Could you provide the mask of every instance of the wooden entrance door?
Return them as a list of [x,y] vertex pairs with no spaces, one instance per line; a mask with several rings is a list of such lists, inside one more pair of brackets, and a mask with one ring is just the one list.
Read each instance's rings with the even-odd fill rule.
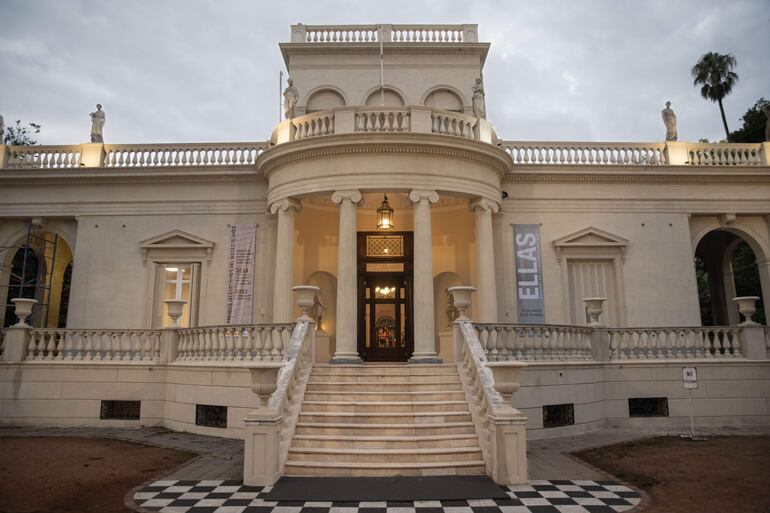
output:
[[412,232],[363,232],[358,234],[358,313],[359,317],[358,340],[358,351],[365,361],[406,361],[413,353],[412,328]]

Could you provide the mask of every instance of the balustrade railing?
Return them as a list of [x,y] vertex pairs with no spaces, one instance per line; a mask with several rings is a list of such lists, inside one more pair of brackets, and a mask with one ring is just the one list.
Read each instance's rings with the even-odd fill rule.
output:
[[232,326],[212,326],[180,329],[177,353],[177,362],[240,362],[281,361],[289,341],[294,323],[281,324],[250,325]]
[[447,111],[433,111],[431,115],[432,125],[432,132],[437,134],[458,136],[470,139],[478,139],[478,134],[477,129],[478,119],[474,117],[468,116]]
[[408,108],[378,108],[376,109],[358,109],[356,112],[356,132],[410,132],[410,113]]
[[559,325],[528,325],[506,324],[489,324],[477,323],[473,325],[477,331],[481,346],[490,361],[520,360],[524,361],[547,360],[564,360],[579,361],[592,359],[591,340],[592,329],[588,327]]
[[397,24],[385,24],[381,25],[292,25],[292,43],[375,43],[381,40],[385,43],[453,43],[478,42],[477,25],[471,25]]
[[335,132],[335,117],[333,111],[323,111],[298,117],[291,120],[292,128],[292,140],[297,140],[326,135],[333,135]]
[[174,145],[162,144],[135,145],[115,144],[108,144],[104,146],[105,153],[104,167],[118,168],[133,167],[201,166],[225,166],[254,165],[259,154],[267,148],[266,143],[223,143],[219,144],[178,144]]
[[160,358],[161,334],[160,330],[144,330],[94,329],[89,330],[67,329],[30,329],[29,334],[29,341],[26,353],[26,361],[83,361],[106,362],[158,362]]
[[683,327],[681,328],[631,328],[607,329],[611,360],[664,359],[683,359],[694,358],[701,359],[734,358],[742,357],[741,346],[741,327]]
[[565,165],[660,165],[665,164],[664,143],[606,143],[584,142],[519,142],[507,141],[502,143],[504,148],[510,155],[514,164]]
[[54,169],[75,168],[80,167],[81,149],[80,145],[59,145],[55,146],[8,146],[5,167],[10,168],[50,168]]
[[762,144],[700,144],[689,147],[688,152],[690,165],[715,166],[744,165],[762,165]]

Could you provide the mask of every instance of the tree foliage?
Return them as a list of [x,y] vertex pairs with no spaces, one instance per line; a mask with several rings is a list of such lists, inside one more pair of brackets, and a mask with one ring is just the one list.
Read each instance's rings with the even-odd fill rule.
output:
[[714,52],[708,52],[701,57],[691,70],[694,86],[701,86],[700,92],[702,97],[718,103],[726,135],[729,138],[729,132],[722,101],[732,90],[733,85],[738,81],[738,75],[732,71],[738,63],[732,54],[721,54]]
[[763,112],[765,106],[770,105],[770,101],[760,97],[756,102],[753,107],[749,108],[742,117],[743,127],[730,133],[728,141],[732,143],[752,143],[763,142],[765,137],[765,126],[768,121]]
[[30,123],[26,126],[22,125],[21,120],[16,120],[15,125],[7,127],[5,132],[3,135],[3,143],[7,145],[18,146],[31,146],[37,144],[37,140],[33,138],[33,134],[39,133],[42,125],[34,123]]

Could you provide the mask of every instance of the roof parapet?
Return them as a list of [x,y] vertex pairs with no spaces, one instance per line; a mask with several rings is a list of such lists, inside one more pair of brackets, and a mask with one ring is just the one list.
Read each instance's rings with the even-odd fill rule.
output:
[[383,43],[448,43],[453,44],[478,42],[478,24],[455,24],[451,25],[429,24],[383,24],[361,25],[311,25],[297,24],[291,26],[291,43],[331,44],[338,43],[373,43],[380,42],[380,36]]

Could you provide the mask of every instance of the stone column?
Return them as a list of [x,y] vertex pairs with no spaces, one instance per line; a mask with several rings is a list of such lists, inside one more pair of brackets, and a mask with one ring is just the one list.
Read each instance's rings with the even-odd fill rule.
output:
[[271,205],[270,212],[277,215],[276,254],[274,274],[273,303],[273,322],[280,323],[293,322],[293,306],[291,289],[293,285],[293,256],[294,234],[294,215],[301,210],[301,204],[296,200],[288,198]]
[[495,270],[495,259],[493,238],[492,213],[498,211],[499,207],[497,203],[482,198],[470,203],[470,208],[475,214],[477,269],[477,302],[478,308],[474,310],[474,318],[483,323],[497,323],[497,292]]
[[441,359],[437,355],[435,344],[434,307],[432,260],[432,238],[430,205],[438,201],[438,194],[431,190],[412,190],[408,196],[414,205],[414,272],[413,287],[414,351],[410,363],[441,363]]
[[360,363],[361,359],[357,351],[357,231],[356,207],[363,197],[358,190],[340,190],[332,193],[332,201],[340,206],[339,221],[337,291],[336,350],[331,363]]

